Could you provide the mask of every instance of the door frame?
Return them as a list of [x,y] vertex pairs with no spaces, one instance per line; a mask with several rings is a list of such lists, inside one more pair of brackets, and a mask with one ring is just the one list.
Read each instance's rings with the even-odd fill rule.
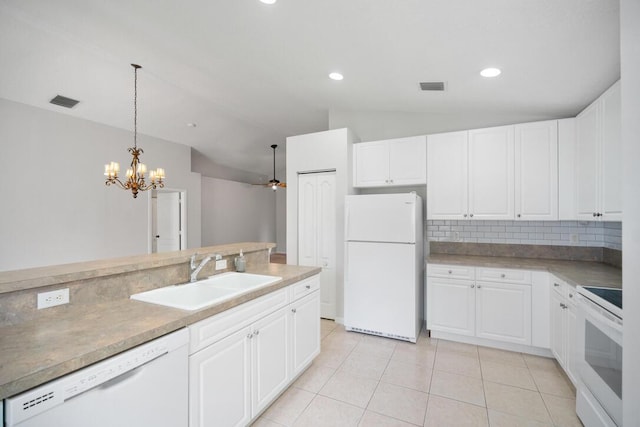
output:
[[153,226],[154,220],[152,202],[153,196],[158,193],[180,193],[180,226],[181,230],[180,237],[180,246],[181,250],[187,249],[187,190],[175,188],[163,188],[149,191],[147,199],[148,209],[148,227],[147,250],[149,254],[153,253],[153,241],[154,237],[153,232]]

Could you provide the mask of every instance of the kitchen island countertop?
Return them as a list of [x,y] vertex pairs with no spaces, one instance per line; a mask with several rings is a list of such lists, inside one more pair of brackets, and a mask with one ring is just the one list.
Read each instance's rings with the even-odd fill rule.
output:
[[247,270],[251,273],[283,277],[281,281],[230,300],[195,311],[187,311],[126,299],[90,304],[70,305],[63,310],[57,310],[44,314],[37,319],[9,326],[0,327],[0,400],[12,396],[62,376],[209,317],[319,273],[321,268],[278,264],[266,264]]

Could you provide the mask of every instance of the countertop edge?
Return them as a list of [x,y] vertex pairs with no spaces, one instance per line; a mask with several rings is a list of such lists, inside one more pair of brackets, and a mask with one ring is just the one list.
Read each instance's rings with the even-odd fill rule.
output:
[[[621,269],[604,263],[593,261],[581,261],[555,260],[536,258],[498,257],[445,254],[433,254],[426,257],[427,264],[442,264],[465,265],[476,267],[499,268],[508,268],[549,272],[558,278],[566,282],[573,287],[580,286],[599,286],[617,288],[622,288]],[[594,275],[603,271],[613,274],[616,277],[608,277],[600,283],[587,283],[576,276],[576,271],[580,271],[580,269],[590,269],[594,270]]]

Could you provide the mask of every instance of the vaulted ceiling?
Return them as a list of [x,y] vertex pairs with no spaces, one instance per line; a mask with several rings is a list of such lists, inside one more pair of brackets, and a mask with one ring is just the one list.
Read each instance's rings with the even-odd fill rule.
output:
[[[144,67],[139,76],[139,132],[187,145],[219,165],[266,175],[271,174],[271,143],[284,145],[286,136],[326,130],[330,110],[354,111],[499,115],[515,111],[525,118],[574,116],[619,77],[619,2],[615,0],[446,0],[281,0],[270,6],[255,0],[111,0],[0,0],[0,97],[126,129],[132,129],[132,61]],[[47,102],[58,93],[82,101],[74,110],[63,110]],[[420,92],[420,81],[446,81],[445,93]],[[485,66],[497,66],[503,70],[501,77],[488,81],[477,74]],[[337,83],[326,76],[333,71],[340,71],[346,78]],[[284,150],[279,150],[278,164],[284,163]]]

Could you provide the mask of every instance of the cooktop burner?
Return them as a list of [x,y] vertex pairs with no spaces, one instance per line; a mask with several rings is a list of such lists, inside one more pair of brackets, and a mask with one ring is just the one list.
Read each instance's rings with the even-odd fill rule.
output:
[[620,309],[622,309],[622,290],[620,289],[609,288],[591,287],[584,287],[582,288],[594,294],[608,302],[614,305]]

